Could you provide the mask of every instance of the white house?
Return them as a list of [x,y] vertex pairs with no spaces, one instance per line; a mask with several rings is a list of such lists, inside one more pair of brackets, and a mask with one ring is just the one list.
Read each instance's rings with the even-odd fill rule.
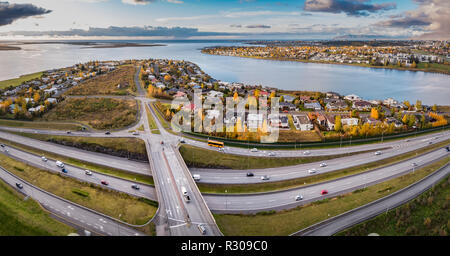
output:
[[352,101],[361,100],[361,99],[358,95],[352,94],[345,96],[344,99]]

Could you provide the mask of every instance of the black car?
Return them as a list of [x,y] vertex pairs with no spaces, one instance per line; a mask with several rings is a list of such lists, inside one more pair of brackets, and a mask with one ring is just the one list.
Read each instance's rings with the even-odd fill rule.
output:
[[251,177],[255,175],[254,174],[250,172],[249,171],[246,175],[247,177]]
[[450,151],[450,146],[447,146],[446,148],[449,153]]
[[3,144],[0,145],[3,149],[5,146],[4,144]]
[[20,189],[24,188],[22,187],[24,186],[20,183],[16,183],[16,186]]
[[110,131],[105,132],[106,135],[110,135],[111,134]]

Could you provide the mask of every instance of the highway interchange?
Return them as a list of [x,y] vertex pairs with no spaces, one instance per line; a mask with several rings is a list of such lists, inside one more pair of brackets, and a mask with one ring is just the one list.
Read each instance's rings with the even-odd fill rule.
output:
[[[136,137],[127,131],[144,124],[144,131],[137,136],[144,140],[150,162],[144,163],[98,153],[91,152],[41,141],[0,131],[0,138],[38,149],[96,164],[146,175],[153,175],[155,186],[140,184],[139,191],[130,187],[135,182],[95,172],[91,175],[86,175],[84,169],[75,166],[65,165],[70,177],[102,186],[98,181],[106,179],[109,183],[108,188],[126,193],[159,201],[158,213],[155,219],[158,235],[202,235],[197,225],[202,224],[206,229],[206,235],[222,235],[211,213],[248,213],[261,211],[286,209],[310,202],[341,194],[395,177],[448,156],[447,151],[442,148],[398,163],[371,171],[322,183],[284,191],[243,195],[220,195],[206,194],[202,196],[195,183],[177,148],[181,137],[166,131],[149,105],[152,100],[145,97],[142,89],[138,86],[140,94],[136,99],[140,105],[140,118],[136,124],[126,130],[113,132],[109,135],[98,132],[73,132],[69,135],[62,131],[1,127],[4,131],[26,132],[58,135],[104,137]],[[224,153],[267,157],[269,152],[274,152],[276,157],[304,157],[330,155],[361,151],[383,149],[381,155],[376,155],[372,152],[327,160],[327,167],[319,167],[320,162],[278,168],[249,170],[229,170],[193,169],[192,174],[201,174],[201,182],[228,184],[257,183],[264,182],[260,179],[260,175],[270,175],[270,181],[293,179],[312,175],[306,171],[313,168],[317,170],[316,174],[338,170],[387,158],[428,146],[430,142],[434,143],[449,140],[450,132],[441,132],[408,139],[347,147],[328,149],[311,149],[306,156],[304,150],[277,150],[252,152],[244,148],[226,147]],[[46,193],[22,181],[25,185],[22,192],[37,200],[53,213],[60,213],[77,225],[104,235],[133,235],[143,235],[125,224]],[[9,146],[7,152],[1,152],[19,160],[40,168],[56,172],[60,172],[53,159],[43,162],[40,157]],[[147,104],[161,134],[151,134],[145,108]],[[0,177],[13,186],[19,179],[3,169]],[[210,149],[205,142],[184,138],[186,144]],[[180,190],[185,187],[191,199],[187,203]],[[244,177],[248,171],[255,172],[255,177]],[[330,193],[324,196],[319,193],[325,188]],[[303,195],[303,200],[295,201],[296,195]],[[136,84],[139,84],[137,71]],[[417,165],[412,169],[413,162]]]

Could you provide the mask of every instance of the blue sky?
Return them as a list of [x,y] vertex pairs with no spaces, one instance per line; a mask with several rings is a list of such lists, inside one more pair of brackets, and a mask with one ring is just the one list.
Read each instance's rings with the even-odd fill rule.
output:
[[[10,36],[20,36],[19,31],[26,31],[25,35],[46,36],[48,31],[53,31],[53,35],[75,37],[82,35],[87,36],[118,36],[166,38],[229,38],[244,39],[253,38],[284,39],[331,38],[344,35],[373,35],[403,38],[431,36],[448,38],[449,10],[448,0],[302,0],[182,0],[41,0],[37,1],[23,0],[10,0],[6,2],[0,2],[0,38]],[[184,35],[182,29],[174,32],[173,27],[188,28]],[[89,31],[90,27],[99,29],[88,32],[80,32],[80,30]],[[127,32],[128,27],[140,27],[142,31],[135,28]],[[11,17],[2,22],[1,16]],[[116,27],[109,34],[108,30],[111,26]],[[119,33],[117,28],[121,28]]]

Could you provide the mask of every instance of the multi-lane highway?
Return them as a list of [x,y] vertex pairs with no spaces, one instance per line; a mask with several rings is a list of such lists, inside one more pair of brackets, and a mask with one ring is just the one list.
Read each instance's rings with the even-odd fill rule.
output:
[[0,178],[7,183],[18,189],[15,184],[20,182],[23,186],[23,188],[19,190],[26,195],[36,200],[44,207],[54,214],[68,222],[85,229],[96,234],[115,236],[140,236],[145,234],[136,230],[105,215],[86,208],[44,191],[32,185],[12,174],[0,167]]
[[[395,145],[390,148],[381,151],[381,155],[376,155],[374,152],[364,153],[317,162],[297,165],[273,168],[240,170],[226,169],[213,169],[191,168],[192,174],[199,174],[201,178],[199,182],[203,183],[224,184],[240,184],[263,183],[265,182],[286,180],[310,176],[340,170],[365,164],[396,156],[432,145],[430,143],[434,144],[445,141],[450,139],[450,133],[446,132],[441,134],[435,134],[434,137],[422,139],[423,138],[400,141]],[[262,180],[261,176],[268,175],[269,180]],[[246,177],[250,171],[255,176]],[[322,162],[327,165],[321,167]],[[315,171],[311,174],[309,171]]]
[[[151,134],[148,125],[144,126],[147,132],[145,136],[150,159],[152,160],[155,183],[159,192],[159,200],[164,202],[163,206],[160,210],[161,217],[168,226],[168,231],[170,235],[175,235],[179,236],[186,235],[202,235],[198,225],[202,225],[205,229],[205,235],[222,235],[206,204],[192,179],[183,160],[177,154],[175,145],[178,141],[174,141],[162,127],[157,118],[153,117],[162,134]],[[189,197],[188,201],[183,193],[184,191]]]
[[[91,171],[91,175],[86,175],[86,170],[69,164],[65,164],[64,168],[68,173],[62,173],[62,168],[56,166],[56,160],[47,158],[47,161],[43,161],[40,156],[19,150],[13,147],[8,146],[0,150],[3,154],[36,167],[47,170],[80,180],[81,181],[99,185],[110,189],[115,190],[139,197],[145,197],[149,199],[156,200],[155,190],[153,186],[146,185],[112,176],[93,171]],[[133,184],[138,184],[140,188],[139,190],[134,189],[130,186]],[[110,183],[106,186],[101,184],[102,179]]]
[[79,149],[72,147],[46,142],[17,135],[0,131],[0,138],[15,142],[26,146],[45,151],[80,160],[104,166],[123,170],[136,173],[147,175],[151,175],[150,170],[148,163],[145,163],[134,161],[129,160],[125,158],[113,156],[101,153],[91,152],[85,150]]
[[[384,181],[411,171],[448,156],[448,152],[444,147],[435,151],[396,164],[355,175],[347,176],[341,178],[326,182],[278,192],[261,193],[244,195],[205,195],[204,197],[210,207],[214,212],[223,213],[244,213],[273,210],[289,209],[306,203],[349,192],[357,189]],[[303,200],[298,201],[294,200],[297,195],[303,195]],[[322,190],[328,190],[328,195],[321,195]],[[414,162],[418,166],[413,166]]]
[[330,236],[357,224],[372,218],[387,211],[395,208],[415,198],[428,189],[450,174],[450,165],[447,164],[439,170],[431,174],[420,181],[390,195],[358,208],[349,211],[311,226],[291,235],[300,236]]

